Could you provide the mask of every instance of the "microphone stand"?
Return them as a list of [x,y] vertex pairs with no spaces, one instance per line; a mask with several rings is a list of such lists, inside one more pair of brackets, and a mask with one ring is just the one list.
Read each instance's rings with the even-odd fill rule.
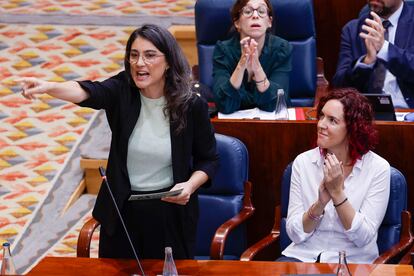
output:
[[143,276],[145,276],[145,274],[140,262],[137,254],[131,239],[128,232],[125,224],[121,214],[114,197],[106,177],[105,173],[105,169],[101,166],[100,165],[99,170],[100,174],[106,186],[107,187],[113,202],[119,217],[129,242],[138,265],[138,267],[141,272]]

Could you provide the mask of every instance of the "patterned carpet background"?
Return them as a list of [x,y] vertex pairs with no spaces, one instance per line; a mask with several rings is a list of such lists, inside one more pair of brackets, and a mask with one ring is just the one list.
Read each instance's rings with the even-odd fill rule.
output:
[[[104,135],[107,141],[109,135],[103,113],[69,104],[43,94],[32,102],[20,96],[20,88],[14,79],[24,76],[35,76],[46,80],[61,81],[80,79],[100,80],[113,75],[123,68],[124,45],[131,31],[148,20],[167,27],[176,21],[192,24],[194,1],[155,0],[119,1],[35,1],[14,0],[0,2],[0,242],[11,241],[14,258],[19,273],[25,273],[44,256],[75,256],[78,230],[89,217],[96,197],[84,195],[64,214],[66,203],[82,178],[82,172],[79,166],[80,156],[96,149],[97,137]],[[31,24],[34,15],[51,24]],[[92,255],[97,256],[97,235],[92,245]],[[91,17],[92,25],[77,25],[87,17]],[[134,25],[126,26],[127,20],[120,24],[126,16],[135,21]],[[97,151],[102,155],[107,149],[104,142]]]
[[90,16],[92,15],[107,16],[140,15],[144,14],[154,16],[178,16],[193,17],[194,13],[193,9],[194,5],[194,0],[142,0],[128,1],[114,0],[95,0],[90,1],[86,0],[39,0],[35,1],[23,0],[2,0],[0,3],[0,12],[11,14],[40,14],[49,15],[53,14],[66,15],[83,15]]

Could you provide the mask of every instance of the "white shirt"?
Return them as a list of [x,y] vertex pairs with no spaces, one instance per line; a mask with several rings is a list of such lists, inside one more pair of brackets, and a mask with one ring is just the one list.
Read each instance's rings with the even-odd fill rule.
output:
[[283,255],[296,258],[306,262],[315,262],[320,253],[320,262],[338,262],[338,254],[339,250],[345,250],[348,262],[353,263],[372,263],[378,256],[378,248],[376,243],[379,227],[385,214],[388,204],[390,185],[390,165],[385,159],[370,151],[356,162],[350,174],[345,181],[345,193],[350,203],[356,212],[350,229],[345,230],[331,201],[325,206],[325,213],[319,224],[313,232],[305,233],[303,227],[302,216],[318,198],[318,188],[323,178],[323,158],[318,147],[298,155],[293,164],[286,230],[292,242],[282,253]]
[[[399,87],[396,77],[388,70],[386,70],[385,80],[384,81],[383,92],[391,95],[393,101],[393,105],[398,108],[409,108]],[[384,41],[383,45],[377,54],[377,58],[379,58],[388,63],[388,53],[389,43],[394,44],[398,22],[403,8],[404,2],[400,6],[388,19],[391,24],[388,30],[388,41]],[[365,68],[372,68],[375,63],[369,65],[362,63],[362,59],[366,56],[362,56],[357,62],[354,68],[358,67]]]
[[173,185],[172,157],[170,131],[170,124],[168,116],[164,116],[163,109],[167,101],[164,96],[157,99],[153,99],[147,98],[141,94],[141,107],[139,117],[128,143],[127,166],[129,176],[132,190],[137,191],[153,191],[169,187]]

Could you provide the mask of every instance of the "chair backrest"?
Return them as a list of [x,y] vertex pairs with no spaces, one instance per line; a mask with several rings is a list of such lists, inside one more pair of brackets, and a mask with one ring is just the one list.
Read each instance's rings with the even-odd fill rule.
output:
[[[407,186],[405,178],[400,171],[395,168],[391,167],[390,191],[389,200],[385,216],[380,226],[378,234],[377,243],[379,250],[379,254],[381,254],[390,248],[395,244],[399,242],[402,227],[401,214],[402,211],[407,209]],[[282,177],[281,197],[281,217],[282,215],[281,223],[280,246],[282,250],[286,248],[291,242],[291,241],[286,232],[286,223],[289,199],[290,182],[292,167],[292,163],[290,163],[285,170]]]
[[[313,0],[271,0],[274,11],[272,27],[272,33],[273,33],[289,41],[293,45],[292,60],[292,70],[290,76],[290,84],[289,93],[291,100],[293,106],[312,106],[314,99],[316,88],[316,42],[315,38],[316,34],[315,30],[313,4]],[[215,44],[219,40],[224,40],[230,38],[231,34],[229,31],[232,26],[230,11],[235,0],[197,0],[195,7],[195,20],[199,67],[199,74],[200,82],[212,88],[213,81],[212,74],[213,60],[212,58]]]
[[385,251],[398,242],[399,242],[400,238],[402,224],[401,217],[401,213],[403,210],[407,210],[407,184],[405,178],[400,171],[395,168],[391,167],[391,178],[390,193],[389,200],[386,213],[379,230],[377,241],[377,243],[379,250],[379,255]]
[[[197,233],[196,250],[196,259],[207,259],[210,254],[210,247],[212,239],[218,227],[225,222],[239,213],[243,205],[244,189],[244,184],[248,179],[248,151],[244,144],[236,138],[219,134],[215,134],[220,161],[219,168],[214,179],[209,188],[201,188],[199,191],[199,217]],[[231,232],[226,242],[224,254],[224,259],[238,259],[243,251],[246,249],[246,230],[243,224]]]
[[[368,14],[369,10],[369,7],[367,3],[366,6],[365,4],[361,10],[360,9],[359,17],[367,16],[365,15]],[[403,1],[409,5],[413,5],[414,7],[414,0],[405,0]]]

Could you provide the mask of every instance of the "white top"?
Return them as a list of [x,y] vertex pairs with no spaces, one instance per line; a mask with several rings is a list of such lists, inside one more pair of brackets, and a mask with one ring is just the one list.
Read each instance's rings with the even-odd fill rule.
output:
[[296,258],[306,262],[315,262],[320,253],[320,262],[338,263],[338,254],[339,250],[345,250],[348,262],[353,263],[372,263],[378,256],[378,248],[376,243],[379,227],[385,214],[388,203],[390,186],[390,166],[387,161],[378,155],[370,151],[357,161],[344,183],[346,196],[356,212],[351,228],[345,231],[331,200],[325,207],[325,213],[320,223],[312,233],[305,233],[303,227],[302,216],[318,198],[318,188],[323,178],[323,158],[318,147],[298,155],[293,164],[286,230],[292,242],[282,253],[283,255]]
[[146,98],[141,93],[141,107],[139,117],[128,143],[127,166],[129,176],[132,190],[137,191],[151,191],[166,188],[173,185],[172,157],[171,152],[171,143],[169,118],[164,116],[163,109],[166,103],[165,97],[154,99]]

